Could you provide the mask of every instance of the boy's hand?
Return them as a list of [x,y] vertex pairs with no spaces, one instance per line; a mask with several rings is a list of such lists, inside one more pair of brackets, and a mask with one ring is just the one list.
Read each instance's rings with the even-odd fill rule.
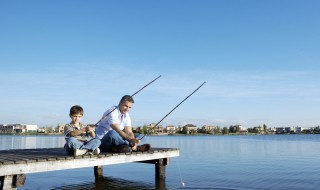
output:
[[95,130],[95,128],[89,125],[87,127],[86,125],[87,131],[92,132],[96,131]]
[[83,128],[85,131],[86,132],[93,131],[92,127],[88,126],[87,126]]
[[90,133],[90,136],[94,138],[95,136],[95,127],[88,125],[84,128],[86,132]]

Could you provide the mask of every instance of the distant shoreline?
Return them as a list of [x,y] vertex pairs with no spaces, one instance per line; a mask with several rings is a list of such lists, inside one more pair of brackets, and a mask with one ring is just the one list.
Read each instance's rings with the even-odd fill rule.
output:
[[[260,135],[262,136],[269,135],[307,135],[319,134],[317,133],[311,133],[304,134],[306,133],[288,134],[278,134],[274,133],[266,134],[258,134],[254,133],[240,134],[231,133],[227,134],[205,134],[201,133],[191,134],[185,134],[177,133],[175,134],[153,134],[147,135],[146,133],[146,136],[245,136]],[[23,136],[65,136],[61,133],[0,133],[0,135]],[[139,134],[138,132],[137,134]]]
[[15,136],[63,136],[63,134],[57,133],[0,133],[0,135],[6,135],[10,136],[8,135]]

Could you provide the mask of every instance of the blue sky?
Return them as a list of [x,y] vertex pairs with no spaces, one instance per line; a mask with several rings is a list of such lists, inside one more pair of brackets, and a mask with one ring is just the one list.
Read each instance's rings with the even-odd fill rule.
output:
[[117,104],[122,95],[133,93],[158,76],[162,77],[135,96],[135,103],[131,113],[134,126],[157,122],[189,94],[206,80],[206,84],[163,121],[162,125],[181,125],[192,123],[200,127],[205,124],[224,126],[240,124],[247,128],[265,124],[269,127],[290,126],[312,127],[320,124],[319,110],[320,104],[319,50],[320,38],[320,2],[315,0],[264,0],[260,1],[252,0],[209,0],[117,1],[16,1],[2,0],[0,4],[0,61],[1,67],[0,84],[1,88],[0,101],[0,123],[19,123],[36,124],[40,126],[55,126],[59,123],[69,123],[68,113],[71,105],[80,104],[85,110],[84,123],[96,123],[107,108]]

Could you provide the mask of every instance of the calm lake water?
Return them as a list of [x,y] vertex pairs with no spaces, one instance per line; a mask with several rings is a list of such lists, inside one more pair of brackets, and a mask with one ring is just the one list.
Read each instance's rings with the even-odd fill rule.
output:
[[[320,189],[320,135],[266,135],[246,136],[149,136],[145,138],[143,143],[150,143],[155,147],[167,147],[180,149],[180,157],[172,158],[170,165],[167,166],[166,171],[167,176],[166,180],[165,189],[189,189],[246,190],[250,189],[255,190],[282,189],[311,190]],[[87,168],[28,174],[25,186],[19,189],[120,189],[155,189],[158,187],[154,179],[154,165],[137,163],[104,166],[104,179],[96,182],[93,173],[93,168]],[[4,135],[0,137],[0,149],[45,148],[63,147],[65,141],[62,136],[8,136]]]

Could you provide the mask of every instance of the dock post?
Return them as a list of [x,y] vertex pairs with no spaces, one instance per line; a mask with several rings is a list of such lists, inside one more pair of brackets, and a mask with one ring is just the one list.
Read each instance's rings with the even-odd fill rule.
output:
[[13,190],[17,189],[18,186],[24,186],[25,180],[26,180],[26,176],[23,174],[18,174],[20,175],[16,175],[2,176],[0,178],[1,183],[0,188],[0,190]]
[[157,159],[155,163],[155,178],[156,186],[158,190],[165,190],[166,188],[166,165],[170,164],[169,163],[169,158],[165,158],[161,159]]
[[1,183],[0,190],[15,190],[18,188],[14,187],[13,186],[13,176],[11,175],[7,176],[2,176],[0,177],[1,181]]
[[95,178],[103,177],[103,166],[94,166],[94,174]]
[[164,158],[162,159],[158,159],[155,164],[155,176],[156,180],[165,180],[166,176],[166,166],[168,163],[168,158]]

